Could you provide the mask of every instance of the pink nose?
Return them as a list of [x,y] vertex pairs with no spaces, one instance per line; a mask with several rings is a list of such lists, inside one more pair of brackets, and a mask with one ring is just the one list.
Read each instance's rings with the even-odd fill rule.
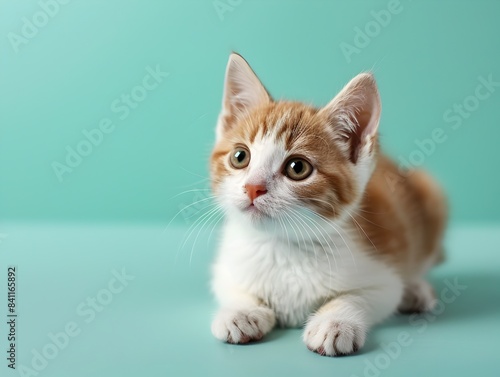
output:
[[247,194],[249,197],[252,203],[258,197],[267,193],[267,189],[265,185],[246,184],[245,187]]

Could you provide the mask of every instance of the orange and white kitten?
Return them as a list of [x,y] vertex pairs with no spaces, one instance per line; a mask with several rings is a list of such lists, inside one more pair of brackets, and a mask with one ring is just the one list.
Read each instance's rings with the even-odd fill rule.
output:
[[304,325],[303,340],[310,350],[329,356],[350,354],[363,346],[369,328],[398,310],[402,312],[420,312],[432,309],[435,302],[434,291],[423,275],[442,258],[442,239],[446,221],[445,197],[430,177],[422,171],[400,172],[395,164],[380,152],[377,137],[381,106],[378,90],[373,76],[367,72],[358,75],[325,107],[318,109],[298,102],[274,101],[241,55],[231,54],[226,71],[223,107],[217,124],[216,144],[211,157],[211,173],[213,190],[226,215],[222,241],[214,266],[212,288],[221,306],[212,323],[212,332],[216,338],[231,343],[243,343],[260,339],[276,325],[296,327]]

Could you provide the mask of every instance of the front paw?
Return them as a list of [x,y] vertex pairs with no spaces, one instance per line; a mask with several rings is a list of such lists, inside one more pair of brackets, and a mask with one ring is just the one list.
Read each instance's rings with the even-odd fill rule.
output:
[[304,330],[303,339],[308,348],[312,351],[324,356],[336,356],[347,355],[355,352],[364,345],[366,334],[366,327],[363,323],[359,323],[353,320],[337,319],[335,317],[324,315],[313,315],[309,320]]
[[256,308],[235,310],[231,309],[222,309],[216,316],[212,323],[211,329],[214,336],[221,340],[229,343],[240,344],[247,343],[254,340],[259,340],[273,328],[276,321],[274,312],[270,309],[265,307],[254,307]]

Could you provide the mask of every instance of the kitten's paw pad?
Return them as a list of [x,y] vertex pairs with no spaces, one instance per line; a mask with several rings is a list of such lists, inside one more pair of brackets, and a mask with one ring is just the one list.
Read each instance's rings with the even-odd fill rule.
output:
[[271,309],[263,307],[257,307],[252,309],[236,310],[223,309],[219,312],[212,323],[211,331],[216,338],[229,343],[237,344],[241,344],[260,339],[274,327],[276,321],[274,312]]
[[431,311],[437,303],[437,300],[432,286],[426,281],[422,280],[406,287],[402,300],[398,307],[398,311],[403,314],[416,313],[421,313]]
[[355,352],[364,345],[366,334],[366,329],[364,325],[354,321],[333,319],[320,316],[315,316],[309,320],[305,328],[303,339],[308,349],[323,356],[336,356],[347,355]]

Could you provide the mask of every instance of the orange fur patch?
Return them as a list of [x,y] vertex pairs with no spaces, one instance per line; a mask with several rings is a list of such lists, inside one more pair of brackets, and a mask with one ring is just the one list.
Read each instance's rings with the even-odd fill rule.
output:
[[[264,104],[255,108],[243,117],[227,117],[223,119],[225,132],[223,138],[216,144],[211,157],[211,174],[215,193],[221,181],[232,172],[226,163],[230,153],[237,144],[252,145],[258,138],[271,137],[284,143],[286,149],[309,160],[315,168],[315,174],[308,183],[298,182],[294,188],[296,197],[300,198],[307,207],[322,216],[335,220],[343,209],[359,200],[359,196],[352,170],[352,157],[341,144],[341,140],[332,137],[330,121],[316,109],[300,103],[283,101]],[[362,241],[373,254],[385,259],[395,266],[405,279],[411,280],[413,276],[420,276],[422,270],[429,261],[438,260],[446,221],[446,207],[444,197],[437,185],[424,173],[419,171],[409,175],[402,175],[393,162],[380,153],[375,136],[371,151],[374,156],[376,168],[359,203],[354,208],[350,222],[353,229],[357,230]],[[395,185],[389,185],[389,177],[397,177]]]

